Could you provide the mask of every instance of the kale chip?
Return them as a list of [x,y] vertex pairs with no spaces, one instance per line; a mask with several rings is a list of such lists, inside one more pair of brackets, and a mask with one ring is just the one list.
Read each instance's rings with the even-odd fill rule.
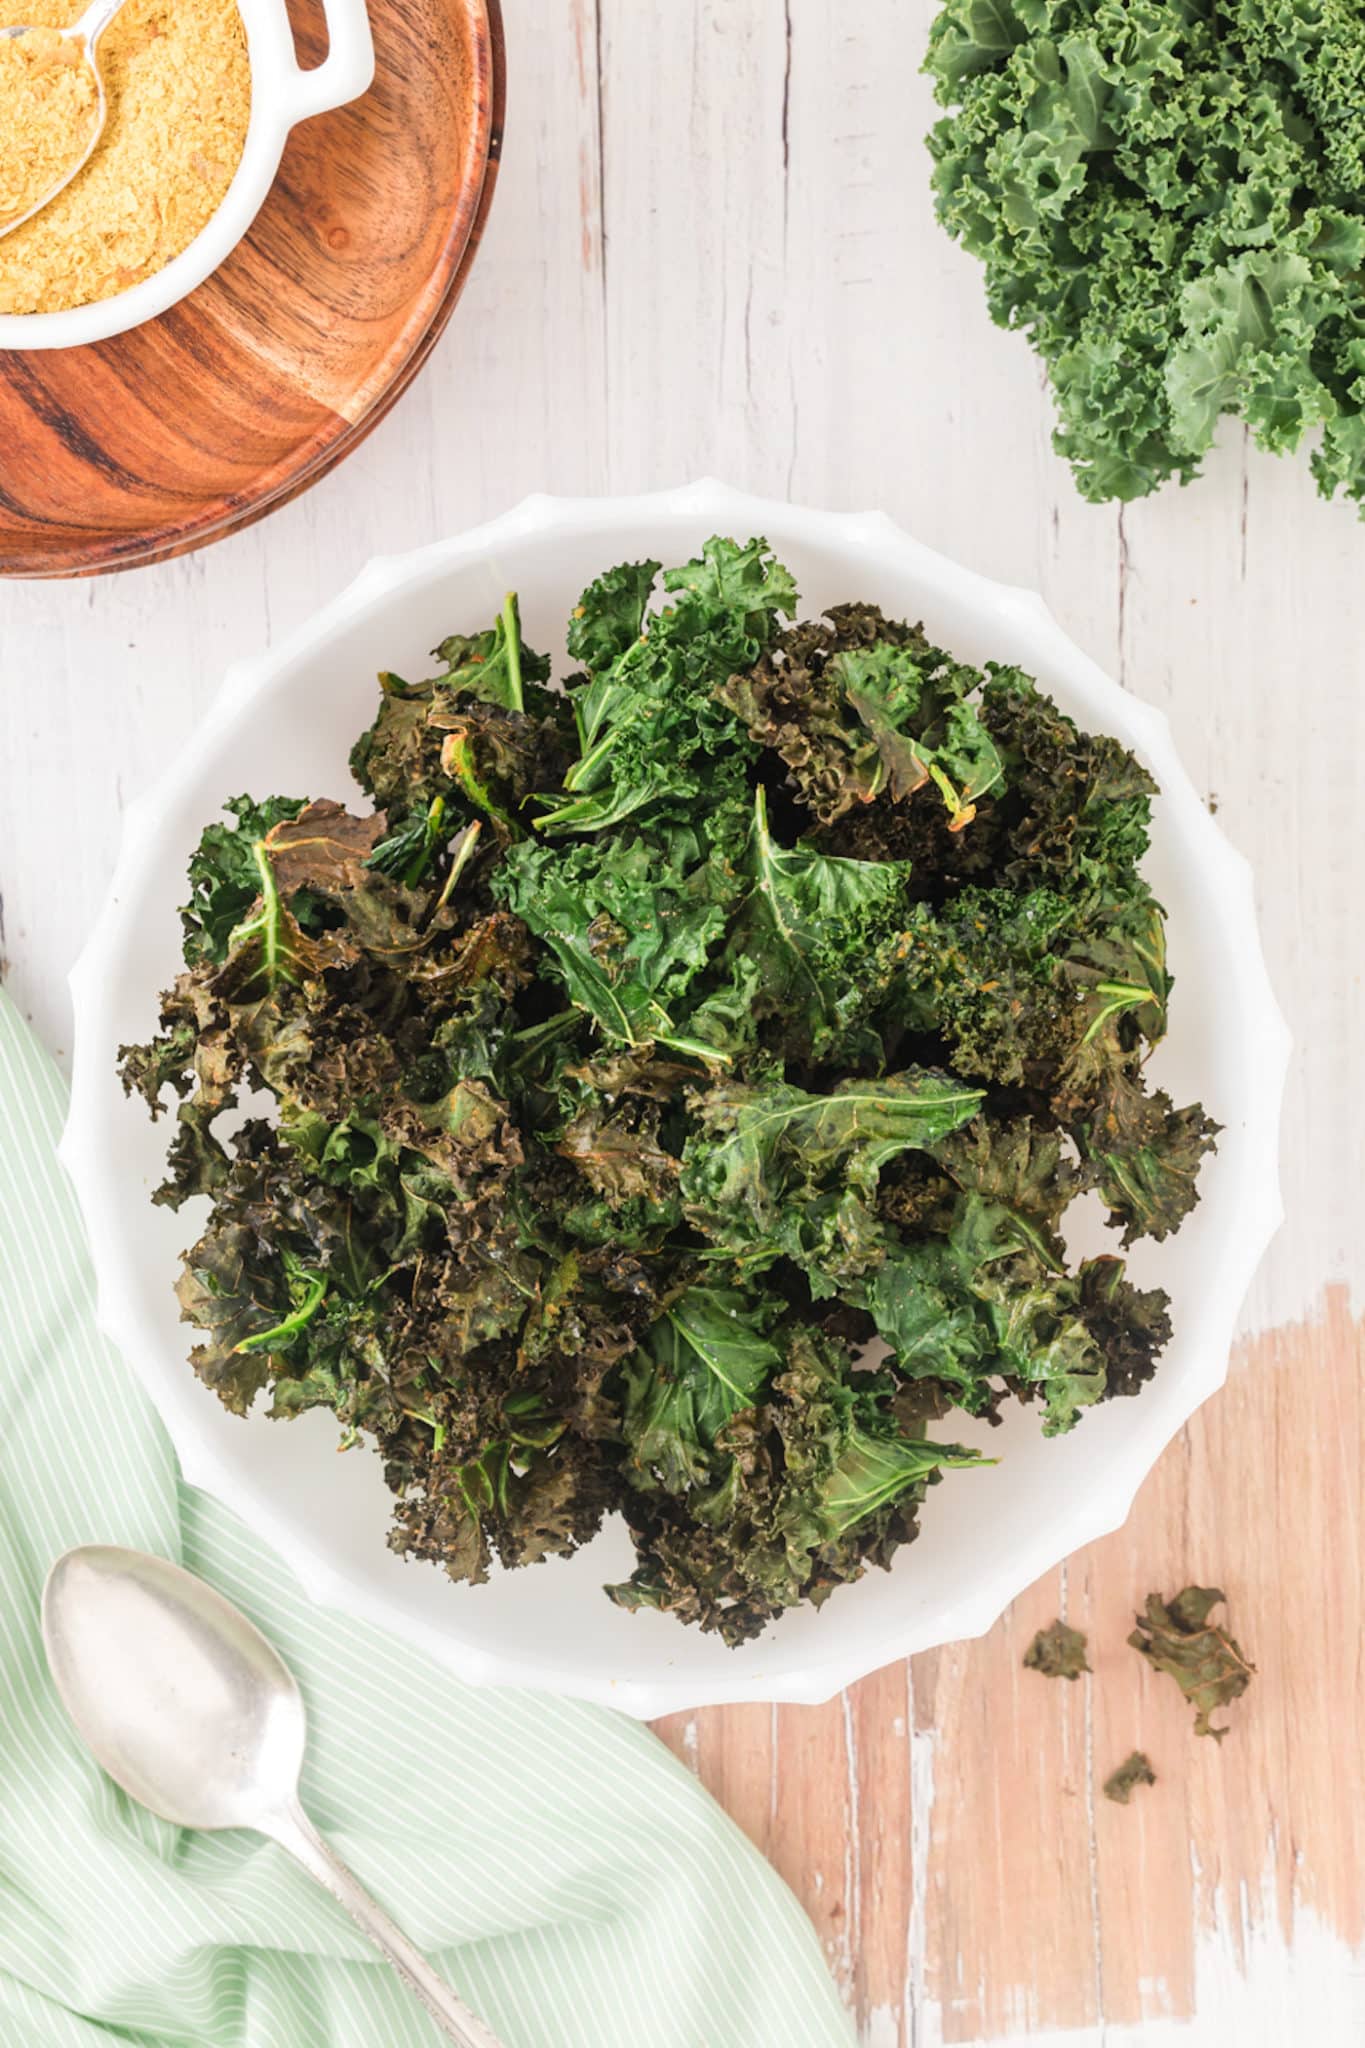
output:
[[1036,1632],[1022,1661],[1025,1668],[1037,1671],[1043,1676],[1073,1681],[1092,1669],[1086,1658],[1087,1640],[1085,1634],[1058,1619],[1048,1628]]
[[1158,1778],[1144,1752],[1134,1750],[1105,1780],[1102,1787],[1103,1795],[1115,1803],[1129,1805],[1133,1790],[1142,1785],[1154,1785]]
[[1224,1628],[1208,1620],[1212,1609],[1226,1601],[1223,1590],[1189,1585],[1167,1603],[1156,1592],[1148,1595],[1143,1612],[1135,1617],[1137,1626],[1127,1639],[1155,1669],[1173,1677],[1196,1712],[1195,1731],[1221,1742],[1229,1730],[1213,1724],[1212,1714],[1246,1692],[1255,1669],[1237,1641]]

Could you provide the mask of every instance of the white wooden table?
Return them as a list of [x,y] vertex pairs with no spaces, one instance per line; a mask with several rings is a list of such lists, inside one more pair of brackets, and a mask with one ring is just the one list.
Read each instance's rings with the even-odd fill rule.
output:
[[[302,621],[375,551],[396,552],[489,515],[529,491],[645,488],[712,471],[753,490],[839,507],[882,506],[923,539],[991,575],[1040,587],[1069,631],[1132,690],[1168,710],[1188,767],[1258,871],[1271,968],[1299,1040],[1285,1135],[1288,1222],[1256,1286],[1229,1390],[1173,1444],[1127,1528],[1030,1594],[985,1642],[888,1670],[827,1710],[747,1710],[690,1717],[663,1730],[786,1872],[815,1918],[870,2048],[1021,2038],[1095,2048],[1343,2046],[1365,2036],[1360,1365],[1365,1056],[1358,884],[1365,862],[1365,531],[1350,508],[1319,503],[1304,463],[1270,461],[1227,432],[1202,484],[1126,509],[1086,507],[1049,447],[1049,401],[1027,346],[988,324],[977,268],[934,228],[922,138],[932,110],[918,67],[932,0],[509,0],[509,138],[491,225],[468,291],[429,370],[359,453],[310,495],[238,538],[163,568],[78,585],[0,585],[0,930],[11,992],[59,1057],[69,1048],[65,978],[111,870],[123,804],[167,764],[210,699],[225,664]],[[1115,1624],[1144,1592],[1216,1577],[1260,1673],[1226,1745],[1193,1744],[1174,1688],[1149,1685]],[[1062,1605],[1110,1641],[1094,1680],[1054,1689],[1018,1669],[1028,1635]],[[1164,1780],[1126,1812],[1096,1798],[1097,1784],[1141,1729]]]

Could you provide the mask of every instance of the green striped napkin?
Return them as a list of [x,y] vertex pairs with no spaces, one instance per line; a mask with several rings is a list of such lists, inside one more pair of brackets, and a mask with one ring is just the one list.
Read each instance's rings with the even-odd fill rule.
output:
[[88,2048],[115,2042],[202,2048],[433,2048],[428,2019],[335,1907],[273,1846],[244,1835],[183,1834],[131,1803],[89,1760],[65,1719],[47,1674],[37,1626],[40,1588],[53,1556],[81,1541],[117,1541],[174,1557],[236,1600],[280,1648],[306,1692],[312,1730],[304,1803],[362,1878],[512,2048],[851,2048],[852,2035],[797,1902],[735,1827],[646,1730],[608,1712],[533,1694],[469,1690],[394,1638],[314,1608],[277,1558],[227,1511],[180,1479],[168,1437],[136,1381],[94,1328],[90,1273],[73,1200],[53,1155],[65,1105],[57,1076],[2,993],[0,1000],[0,1738],[0,2040],[6,2048]]

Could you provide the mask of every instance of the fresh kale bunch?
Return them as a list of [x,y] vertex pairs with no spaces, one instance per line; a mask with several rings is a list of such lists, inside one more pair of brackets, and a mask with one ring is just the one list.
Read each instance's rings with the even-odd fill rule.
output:
[[[1069,1266],[1060,1223],[1075,1195],[1096,1190],[1125,1237],[1166,1235],[1187,1213],[1213,1125],[1144,1085],[1143,1058],[1166,1028],[1163,916],[1138,873],[1154,785],[1116,741],[1084,735],[1016,669],[969,669],[865,604],[793,627],[794,583],[762,541],[715,540],[680,570],[644,562],[611,569],[584,593],[567,631],[578,673],[561,692],[523,639],[514,599],[488,631],[443,642],[430,680],[384,676],[378,714],[351,757],[373,808],[242,798],[202,836],[184,916],[186,970],[163,1000],[160,1035],[123,1053],[123,1077],[159,1113],[167,1083],[180,1097],[162,1202],[206,1195],[210,1212],[178,1285],[199,1376],[237,1413],[266,1388],[276,1417],[322,1405],[378,1444],[397,1503],[393,1543],[468,1579],[576,1548],[618,1509],[635,1537],[640,1565],[614,1599],[671,1610],[739,1642],[798,1600],[819,1600],[912,1537],[927,1486],[978,1455],[926,1433],[949,1410],[992,1417],[1007,1397],[1037,1402],[1046,1432],[1069,1430],[1086,1404],[1139,1390],[1168,1334],[1165,1296],[1131,1286],[1118,1256]],[[246,1088],[272,1096],[273,1114],[221,1125]]]
[[1061,424],[1054,440],[1087,499],[1137,498],[1172,476],[1195,477],[1223,412],[1242,418],[1263,447],[1280,453],[1321,427],[1313,468],[1321,491],[1365,500],[1365,37],[1359,0],[947,0],[933,25],[927,62],[940,103],[954,110],[931,134],[939,219],[985,265],[990,312],[1000,324],[1026,329],[1048,367]]

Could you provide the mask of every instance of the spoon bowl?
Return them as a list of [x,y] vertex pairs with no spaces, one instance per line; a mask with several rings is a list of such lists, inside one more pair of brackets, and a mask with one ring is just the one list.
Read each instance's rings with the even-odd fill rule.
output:
[[455,2048],[500,2048],[487,2026],[463,2004],[313,1827],[297,1798],[307,1730],[303,1700],[293,1675],[263,1634],[232,1603],[189,1572],[159,1557],[115,1546],[84,1546],[65,1553],[52,1566],[43,1591],[41,1622],[45,1652],[62,1704],[97,1762],[134,1799],[169,1822],[203,1831],[243,1827],[271,1837],[336,1898],[390,1963]]
[[264,1819],[286,1815],[295,1797],[306,1738],[305,1710],[296,1682],[274,1649],[248,1619],[202,1580],[161,1558],[108,1545],[71,1550],[55,1563],[43,1593],[42,1627],[49,1663],[63,1704],[101,1767],[143,1805],[172,1823],[197,1829],[260,1828]]
[[[56,180],[23,212],[0,222],[0,240],[32,219],[66,189],[90,160],[104,132],[108,118],[108,101],[97,49],[99,39],[125,4],[127,0],[93,0],[76,22],[56,31],[61,41],[80,47],[83,63],[93,77],[96,95],[94,117],[83,148]],[[16,24],[0,30],[0,40],[16,40],[34,32],[34,24]]]

